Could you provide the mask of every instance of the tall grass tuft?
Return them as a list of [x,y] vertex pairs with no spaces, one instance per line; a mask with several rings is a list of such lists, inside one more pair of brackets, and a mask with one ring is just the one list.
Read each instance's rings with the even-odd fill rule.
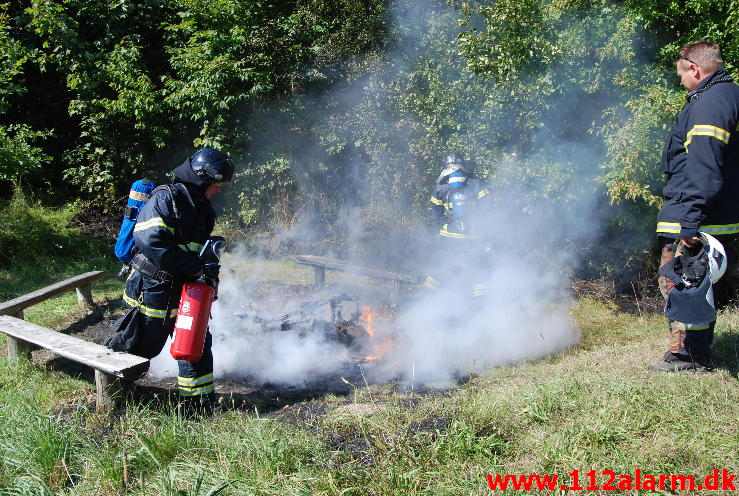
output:
[[[172,468],[168,469],[162,480],[161,492],[162,496],[216,496],[223,493],[232,482],[229,481],[218,483],[209,487],[204,487],[205,476],[202,470],[195,467],[189,467],[180,474]],[[183,475],[193,473],[197,473],[192,483],[188,489],[181,489]]]
[[53,492],[44,484],[36,479],[23,477],[14,480],[10,486],[6,487],[0,487],[0,496],[52,496]]
[[82,463],[78,456],[80,445],[80,424],[74,417],[54,417],[40,414],[34,407],[23,406],[17,407],[3,408],[0,412],[5,418],[0,427],[0,465],[6,473],[12,474],[16,477],[30,478],[53,490],[73,485],[79,476]]
[[72,260],[88,256],[95,242],[79,235],[77,230],[68,226],[80,207],[78,203],[72,203],[60,208],[45,207],[31,202],[20,190],[16,190],[12,198],[0,207],[0,267],[8,270],[11,266],[15,271],[18,266],[37,264],[39,259],[63,268]]

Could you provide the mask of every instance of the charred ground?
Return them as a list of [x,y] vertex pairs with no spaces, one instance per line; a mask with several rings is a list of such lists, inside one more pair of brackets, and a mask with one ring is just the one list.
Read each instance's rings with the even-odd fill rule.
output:
[[[370,385],[360,362],[348,362],[340,373],[322,377],[294,386],[283,386],[257,380],[253,377],[229,376],[218,379],[218,398],[225,408],[259,413],[292,423],[309,424],[324,415],[330,408],[324,398],[330,397],[333,405],[352,405],[352,396],[358,389]],[[648,281],[632,282],[633,294],[618,293],[615,283],[604,279],[592,280],[575,280],[572,285],[572,293],[578,298],[585,298],[608,305],[614,313],[625,313],[637,315],[661,311],[663,303],[655,285]],[[121,300],[112,300],[100,305],[81,319],[67,324],[61,331],[101,345],[113,331],[114,323],[125,311]],[[150,373],[131,386],[130,398],[155,408],[168,409],[177,401],[176,378],[158,378]],[[94,383],[94,375],[91,369],[42,349],[33,350],[33,361],[47,370],[55,370]],[[391,396],[405,402],[410,406],[424,396],[445,395],[445,389],[436,387],[425,388],[416,384],[412,391],[407,384],[392,381],[382,386],[380,395],[387,401]],[[295,302],[305,302],[317,297],[312,285],[272,282],[257,289],[257,300],[267,298],[277,291],[291,296]],[[437,419],[428,419],[428,429],[433,430],[447,422]],[[346,444],[342,434],[333,439],[337,444]],[[466,376],[457,378],[460,385],[471,378]],[[91,396],[84,400],[91,404],[95,399]],[[417,429],[427,430],[423,423]]]

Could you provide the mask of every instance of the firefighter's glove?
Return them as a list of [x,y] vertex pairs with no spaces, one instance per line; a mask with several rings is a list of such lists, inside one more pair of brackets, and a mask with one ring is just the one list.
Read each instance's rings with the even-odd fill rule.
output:
[[123,264],[122,267],[119,272],[116,276],[116,278],[122,281],[128,280],[127,279],[131,271],[131,266],[128,264]]

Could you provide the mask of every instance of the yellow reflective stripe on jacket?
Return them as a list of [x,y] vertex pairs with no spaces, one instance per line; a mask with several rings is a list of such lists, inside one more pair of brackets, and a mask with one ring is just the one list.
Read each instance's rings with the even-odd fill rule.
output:
[[182,244],[178,244],[177,246],[184,251],[191,252],[199,253],[202,249],[203,245],[198,243],[192,242],[186,245]]
[[[739,223],[735,224],[699,226],[699,231],[714,235],[718,235],[739,234]],[[658,222],[656,232],[675,234],[679,234],[681,231],[681,227],[679,223],[663,222]]]
[[681,230],[681,227],[679,223],[662,222],[658,222],[656,232],[670,233],[673,234],[679,234]]
[[[157,309],[146,306],[140,303],[136,300],[123,293],[123,299],[125,303],[134,308],[138,308],[139,312],[149,317],[156,318],[165,318],[168,310]],[[177,313],[177,309],[170,309],[170,317],[174,317]]]
[[687,133],[687,139],[684,143],[686,150],[692,141],[693,136],[706,136],[713,137],[728,145],[730,137],[730,132],[718,127],[710,125],[696,125]]
[[166,225],[161,217],[154,217],[142,222],[137,222],[133,231],[136,232],[155,227],[163,227],[174,233],[174,229]]
[[708,225],[699,227],[699,231],[705,232],[709,234],[717,235],[734,234],[739,233],[739,224],[728,224],[724,225]]
[[187,386],[189,387],[206,383],[206,382],[213,381],[214,378],[213,373],[211,373],[195,378],[189,378],[178,376],[178,384],[181,386]]
[[431,276],[427,276],[424,282],[424,286],[431,289],[436,289],[440,287],[440,283],[435,279]]
[[489,194],[489,190],[487,189],[482,189],[482,190],[478,192],[477,198],[480,199]]
[[432,203],[435,205],[443,205],[443,201],[437,198],[432,196],[430,199],[431,203]]
[[693,324],[681,323],[683,327],[687,330],[695,331],[700,330],[708,330],[710,326],[710,322],[709,324]]
[[141,201],[145,202],[149,200],[150,195],[140,192],[134,190],[130,190],[129,198],[130,198],[136,201]]

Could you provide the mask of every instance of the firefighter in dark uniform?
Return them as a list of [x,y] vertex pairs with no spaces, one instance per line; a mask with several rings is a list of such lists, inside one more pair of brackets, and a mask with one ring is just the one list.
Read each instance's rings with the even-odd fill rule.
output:
[[[174,327],[182,285],[204,276],[203,262],[198,255],[211,234],[215,223],[215,213],[210,201],[220,190],[223,183],[231,181],[234,173],[233,163],[224,153],[211,148],[202,148],[173,170],[177,183],[158,187],[140,211],[133,233],[137,254],[131,264],[134,269],[126,282],[123,300],[128,307],[138,309],[140,323],[137,337],[126,352],[152,359],[160,353]],[[207,333],[202,359],[195,364],[179,359],[178,390],[186,405],[201,406],[208,409],[212,407],[214,398],[212,335]],[[205,280],[216,286],[217,281]]]
[[[682,84],[688,91],[686,101],[666,142],[662,160],[666,181],[663,191],[663,204],[658,215],[657,231],[661,252],[661,267],[672,261],[678,241],[689,247],[701,247],[698,232],[705,232],[717,238],[725,248],[728,265],[726,273],[713,287],[714,304],[719,308],[735,297],[736,281],[736,251],[735,240],[739,231],[739,132],[739,88],[723,68],[720,46],[700,40],[681,49],[675,67]],[[653,370],[671,371],[688,370],[705,370],[708,366],[716,319],[711,322],[668,322],[669,349],[661,361],[652,365]],[[673,282],[665,277],[660,277],[660,289],[665,299],[674,287]]]
[[435,191],[430,201],[438,230],[436,234],[437,259],[433,269],[424,282],[424,286],[432,290],[444,289],[469,290],[472,299],[485,296],[485,271],[489,250],[479,229],[480,225],[478,217],[482,214],[489,199],[489,191],[484,182],[472,174],[458,153],[452,152],[447,154],[444,168],[438,177]]

